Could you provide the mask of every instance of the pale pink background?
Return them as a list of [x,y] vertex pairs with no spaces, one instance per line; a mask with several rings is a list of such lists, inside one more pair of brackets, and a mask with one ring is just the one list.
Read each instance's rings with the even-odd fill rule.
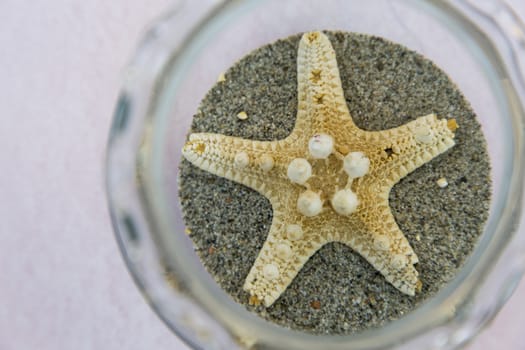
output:
[[[122,68],[131,54],[141,31],[148,22],[175,0],[75,0],[0,0],[0,161],[0,350],[27,349],[172,349],[188,349],[164,325],[149,308],[133,283],[124,265],[114,240],[105,199],[103,173],[104,150],[112,113],[118,92]],[[525,329],[525,283],[523,283],[487,331],[470,346],[470,350],[503,349],[516,350],[525,348],[523,333]],[[521,0],[512,2],[525,18],[525,3]]]

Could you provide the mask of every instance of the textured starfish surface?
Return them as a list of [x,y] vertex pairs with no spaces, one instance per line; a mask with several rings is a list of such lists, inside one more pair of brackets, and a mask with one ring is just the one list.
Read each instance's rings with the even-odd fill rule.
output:
[[244,289],[249,292],[254,303],[262,301],[268,308],[281,295],[310,257],[325,244],[331,242],[342,242],[361,255],[396,288],[405,294],[414,295],[419,284],[418,273],[414,266],[418,262],[418,258],[396,223],[388,203],[390,190],[401,178],[450,148],[454,145],[455,120],[438,119],[433,113],[396,128],[382,131],[364,131],[354,124],[343,94],[335,53],[328,38],[319,31],[303,34],[299,45],[297,62],[298,80],[298,109],[296,123],[292,133],[284,139],[275,141],[256,141],[210,133],[192,133],[182,151],[185,158],[199,168],[250,187],[268,198],[272,206],[273,218],[267,239],[245,281]]

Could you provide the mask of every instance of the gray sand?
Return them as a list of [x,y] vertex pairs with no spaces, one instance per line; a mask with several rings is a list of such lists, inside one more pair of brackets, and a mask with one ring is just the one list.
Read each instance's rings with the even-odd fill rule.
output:
[[[347,103],[354,120],[362,129],[377,130],[396,127],[416,118],[434,112],[441,117],[456,118],[460,127],[456,133],[456,147],[410,174],[394,187],[390,195],[390,204],[396,220],[420,259],[416,266],[423,284],[421,292],[412,297],[402,294],[393,287],[362,258],[345,245],[335,243],[326,245],[309,260],[292,283],[271,308],[248,306],[249,295],[241,289],[246,276],[266,238],[272,220],[272,211],[268,201],[253,190],[202,171],[184,161],[180,165],[180,196],[187,226],[191,231],[191,238],[203,263],[219,284],[232,298],[260,316],[283,326],[318,334],[347,334],[382,325],[405,315],[433,295],[454,276],[472,250],[487,218],[490,196],[490,167],[484,138],[471,107],[445,73],[419,54],[380,38],[355,34],[328,32],[336,52]],[[296,59],[299,35],[259,48],[226,72],[226,81],[215,85],[205,97],[193,121],[191,132],[213,132],[259,140],[282,139],[291,132],[295,120],[297,104]],[[439,188],[435,181],[441,177],[447,177],[449,187]],[[235,114],[245,110],[249,116],[247,120],[239,120]]]

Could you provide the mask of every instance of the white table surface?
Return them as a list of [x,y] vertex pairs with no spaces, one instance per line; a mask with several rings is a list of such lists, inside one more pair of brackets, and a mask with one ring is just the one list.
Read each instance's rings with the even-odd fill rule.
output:
[[[2,125],[0,129],[0,311],[0,350],[25,349],[171,349],[188,349],[181,341],[171,333],[150,309],[136,288],[127,272],[113,236],[104,191],[103,164],[106,139],[120,83],[120,72],[133,51],[137,39],[147,23],[171,4],[173,0],[134,1],[130,0],[0,0],[0,97]],[[525,349],[525,282],[519,288],[488,329],[470,345],[469,350],[507,349],[512,350]],[[511,0],[513,4],[525,19],[525,1]]]

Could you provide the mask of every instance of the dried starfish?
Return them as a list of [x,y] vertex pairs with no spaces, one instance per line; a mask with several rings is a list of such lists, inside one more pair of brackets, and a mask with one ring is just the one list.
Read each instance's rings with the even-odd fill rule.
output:
[[299,45],[297,62],[298,78],[298,109],[295,127],[291,134],[283,140],[264,142],[207,133],[191,134],[183,149],[184,157],[199,168],[250,187],[269,199],[273,210],[273,221],[266,241],[245,281],[244,288],[249,292],[254,303],[262,301],[268,308],[281,295],[310,257],[325,244],[331,242],[342,242],[361,255],[395,287],[405,294],[414,295],[419,282],[418,273],[413,265],[418,262],[418,258],[396,223],[388,203],[389,193],[393,185],[410,172],[452,147],[454,143],[455,120],[438,119],[433,114],[419,118],[405,125],[389,130],[373,132],[359,129],[353,122],[344,97],[335,54],[328,38],[319,31],[303,34]]

